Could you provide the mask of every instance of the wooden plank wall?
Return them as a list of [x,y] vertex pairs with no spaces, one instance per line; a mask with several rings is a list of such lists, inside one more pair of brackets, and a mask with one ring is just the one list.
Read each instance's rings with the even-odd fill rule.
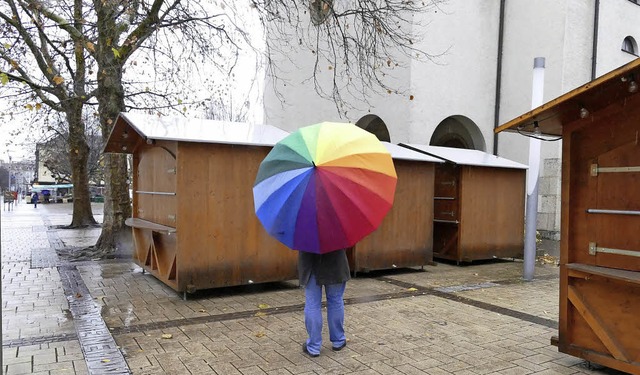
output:
[[355,245],[354,264],[352,271],[360,271],[406,267],[421,266],[432,263],[433,253],[433,197],[435,168],[433,163],[402,160],[394,160],[398,180],[396,190],[394,204],[378,229]]
[[175,227],[176,223],[176,195],[165,195],[136,193],[139,191],[177,193],[176,178],[176,160],[175,155],[168,146],[174,146],[165,141],[165,146],[159,145],[152,146],[148,145],[141,146],[134,158],[134,165],[135,181],[133,194],[135,215],[133,216],[160,224]]
[[297,252],[290,249],[268,235],[255,215],[252,190],[259,165],[271,148],[254,146],[193,143],[184,142],[179,144],[177,156],[178,164],[178,240],[179,256],[178,273],[188,276],[188,281],[181,278],[180,282],[198,289],[293,279],[297,277]]
[[521,169],[496,168],[469,166],[462,166],[460,180],[460,207],[459,242],[460,260],[490,259],[494,257],[519,257],[523,254],[524,238],[524,208],[526,171]]
[[602,253],[589,254],[590,242],[600,247],[624,250],[640,254],[640,237],[637,233],[640,226],[640,215],[603,214],[587,213],[589,209],[640,211],[640,172],[628,172],[592,173],[592,166],[615,168],[640,167],[640,96],[636,95],[607,107],[588,118],[564,125],[563,131],[563,157],[562,218],[560,273],[560,314],[558,347],[560,351],[629,373],[640,374],[640,320],[637,315],[640,310],[640,256]]

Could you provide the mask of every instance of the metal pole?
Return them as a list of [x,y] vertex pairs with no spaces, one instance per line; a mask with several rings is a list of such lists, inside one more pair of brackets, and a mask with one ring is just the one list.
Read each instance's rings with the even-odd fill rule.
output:
[[[524,280],[529,281],[533,280],[534,275],[536,251],[537,218],[538,204],[538,185],[540,165],[540,158],[541,140],[534,137],[530,138],[529,153],[529,167],[527,173],[527,199],[525,225],[524,267]],[[532,86],[532,109],[541,105],[543,100],[544,77],[545,61],[545,57],[535,57],[534,64]]]
[[8,158],[9,158],[8,176],[8,183],[7,187],[8,191],[11,191],[11,170],[12,158],[9,154]]

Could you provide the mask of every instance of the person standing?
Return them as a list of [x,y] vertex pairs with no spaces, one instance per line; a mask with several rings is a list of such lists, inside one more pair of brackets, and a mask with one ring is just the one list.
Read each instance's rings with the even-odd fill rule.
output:
[[304,310],[305,324],[308,335],[307,339],[302,345],[303,352],[312,357],[319,357],[321,348],[323,319],[321,310],[322,306],[322,291],[324,286],[327,303],[327,320],[332,350],[339,351],[347,345],[344,329],[344,302],[343,297],[347,282],[350,278],[350,271],[345,248],[324,254],[316,254],[300,251],[298,258],[299,285],[305,289],[305,305]]
[[34,204],[34,208],[37,208],[37,204],[39,199],[39,197],[38,193],[34,191],[32,194],[31,198],[31,202]]

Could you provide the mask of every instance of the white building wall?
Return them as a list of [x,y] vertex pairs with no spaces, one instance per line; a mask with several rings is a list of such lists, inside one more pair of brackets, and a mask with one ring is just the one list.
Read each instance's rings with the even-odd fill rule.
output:
[[451,1],[442,6],[442,11],[426,16],[426,22],[430,22],[426,39],[420,48],[435,53],[445,53],[435,62],[413,62],[412,67],[412,90],[415,94],[415,99],[409,105],[411,116],[408,138],[397,141],[428,144],[435,129],[442,120],[454,115],[463,115],[476,123],[482,132],[487,150],[491,151],[493,147],[493,130],[496,82],[499,17],[499,1],[467,0],[465,1]]
[[640,44],[640,5],[627,0],[601,0],[601,4],[599,21],[600,25],[600,31],[598,35],[598,51],[596,73],[598,77],[608,72],[637,58],[638,52],[634,55],[622,51],[622,44],[625,37],[631,36],[635,39],[636,43]]
[[[286,70],[287,86],[278,86],[284,100],[279,101],[267,85],[265,92],[265,122],[289,130],[320,121],[336,121],[355,122],[366,114],[376,114],[386,123],[393,143],[407,142],[428,144],[436,127],[447,117],[461,115],[470,119],[480,128],[488,153],[493,150],[494,137],[500,1],[474,0],[450,0],[437,11],[423,16],[416,24],[427,23],[425,40],[419,45],[421,49],[438,56],[433,62],[405,61],[408,67],[391,70],[399,93],[372,93],[368,103],[354,96],[350,100],[352,108],[337,109],[334,103],[317,97],[310,79],[315,56],[308,51],[292,51],[278,61],[279,68]],[[631,36],[640,43],[640,6],[628,0],[505,0],[501,82],[499,106],[499,125],[531,110],[531,96],[533,61],[535,57],[545,57],[546,63],[543,101],[550,101],[592,80],[592,71],[595,9],[599,2],[596,78],[638,57],[620,50],[625,36]],[[551,233],[559,231],[561,142],[543,142],[541,170],[538,228]],[[528,160],[529,138],[514,133],[501,133],[498,137],[498,155],[526,164]],[[330,71],[323,71],[325,81],[331,78]]]

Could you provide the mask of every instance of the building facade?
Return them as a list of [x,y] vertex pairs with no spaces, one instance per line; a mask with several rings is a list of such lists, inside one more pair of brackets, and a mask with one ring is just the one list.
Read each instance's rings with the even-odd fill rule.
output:
[[[511,0],[449,0],[432,12],[423,15],[415,24],[426,24],[426,35],[418,48],[437,56],[432,62],[398,58],[401,67],[388,76],[399,89],[395,94],[371,92],[366,101],[356,97],[347,98],[351,106],[346,110],[339,109],[332,101],[319,98],[308,78],[316,58],[308,51],[291,51],[276,62],[286,76],[286,84],[281,81],[268,81],[264,95],[264,122],[288,130],[322,121],[338,121],[355,123],[366,128],[371,127],[394,143],[404,142],[476,149],[492,153],[524,164],[528,163],[529,138],[515,133],[494,135],[494,128],[531,109],[533,60],[537,57],[545,57],[544,102],[551,100],[638,57],[638,41],[640,37],[640,2],[636,0]],[[543,142],[538,205],[538,228],[545,237],[559,239],[560,167],[561,141]],[[331,71],[326,70],[326,78],[326,83],[332,79]]]

